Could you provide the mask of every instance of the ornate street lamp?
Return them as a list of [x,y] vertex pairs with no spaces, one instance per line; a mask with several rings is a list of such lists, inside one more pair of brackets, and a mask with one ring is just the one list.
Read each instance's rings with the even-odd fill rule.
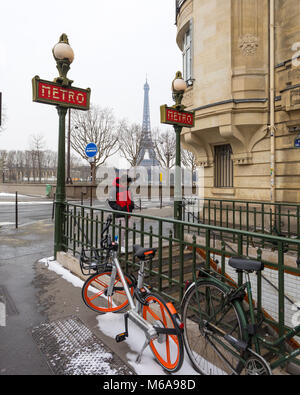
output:
[[[181,165],[181,144],[180,142],[183,126],[174,124],[174,128],[176,135],[176,151],[175,174],[174,199],[174,219],[178,220],[182,220],[182,185],[181,178],[182,180]],[[185,107],[182,103],[183,97],[185,92],[187,88],[187,84],[182,77],[182,72],[178,71],[172,83],[172,95],[175,102],[174,108],[179,111],[184,111]],[[179,226],[175,226],[175,233],[176,237],[179,237]]]
[[70,47],[67,35],[65,33],[61,35],[58,43],[54,46],[52,52],[57,64],[57,68],[59,72],[59,76],[53,81],[60,84],[63,86],[69,87],[73,82],[67,78],[67,74],[70,69],[70,66],[74,59],[74,53],[72,48]]
[[66,181],[65,176],[65,140],[66,118],[67,111],[72,108],[77,110],[88,111],[90,107],[90,100],[91,90],[79,88],[72,86],[73,81],[67,77],[70,66],[74,59],[74,53],[69,44],[68,38],[66,34],[62,34],[58,42],[54,47],[52,51],[59,72],[59,76],[53,81],[42,80],[37,74],[32,80],[33,96],[33,102],[43,103],[56,106],[59,117],[58,157],[57,174],[57,179],[55,209],[55,217],[54,254],[56,259],[57,252],[66,250],[66,242],[63,230],[65,202],[66,198],[65,185]]
[[[65,141],[66,115],[69,108],[58,105],[57,109],[59,117],[59,130],[58,153],[58,159],[57,182],[56,192],[55,228],[55,254],[59,251],[63,251],[64,238],[63,233],[64,209],[66,197],[65,183],[66,179],[65,170]],[[57,68],[59,72],[59,76],[53,81],[56,83],[67,88],[71,87],[73,81],[67,78],[67,74],[70,69],[70,66],[74,59],[74,53],[69,44],[68,38],[66,34],[62,34],[58,42],[54,47],[52,51],[55,61],[56,59]]]
[[182,74],[179,70],[176,74],[175,78],[172,83],[172,92],[173,100],[175,101],[175,105],[173,107],[179,110],[184,110],[186,106],[182,105],[183,96],[187,88],[187,85],[182,76]]

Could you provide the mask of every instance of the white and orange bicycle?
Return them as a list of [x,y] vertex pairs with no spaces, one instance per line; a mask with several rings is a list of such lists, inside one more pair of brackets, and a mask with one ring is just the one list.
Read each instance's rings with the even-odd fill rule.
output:
[[[172,303],[166,303],[161,296],[150,291],[144,283],[144,271],[145,263],[155,257],[156,249],[150,249],[135,245],[133,249],[135,255],[140,261],[137,281],[134,276],[123,273],[118,257],[118,246],[117,239],[113,242],[108,230],[112,222],[112,216],[108,216],[106,224],[101,236],[101,249],[93,251],[93,258],[89,258],[82,251],[80,262],[82,270],[86,268],[95,272],[86,281],[82,289],[82,297],[86,305],[95,312],[102,314],[111,312],[116,313],[126,309],[124,316],[125,322],[125,332],[116,335],[116,342],[122,342],[129,336],[128,329],[128,319],[136,325],[145,333],[145,342],[137,358],[137,362],[140,362],[144,350],[149,346],[160,365],[168,372],[176,372],[181,368],[184,356],[183,333],[183,325]],[[105,259],[99,258],[105,252]]]

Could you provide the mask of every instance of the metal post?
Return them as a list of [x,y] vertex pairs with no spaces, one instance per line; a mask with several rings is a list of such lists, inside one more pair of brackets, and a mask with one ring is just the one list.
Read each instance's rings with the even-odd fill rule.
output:
[[69,184],[73,184],[72,179],[70,173],[70,154],[71,136],[71,110],[69,107],[68,113],[69,117],[68,118],[68,136],[67,153],[67,176],[66,183]]
[[95,157],[91,157],[93,158],[89,158],[89,162],[91,167],[90,175],[91,179],[90,194],[90,206],[92,206],[93,202],[93,186],[96,185],[95,169],[96,169]]
[[66,198],[65,187],[65,121],[67,112],[67,108],[62,107],[58,105],[57,109],[59,116],[59,130],[58,153],[58,163],[57,176],[56,199],[56,204],[55,217],[54,254],[56,260],[57,251],[63,251],[63,225],[64,207]]
[[[180,139],[182,128],[183,127],[175,125],[174,128],[176,135],[176,152],[175,175],[174,198],[174,219],[181,221],[182,219],[182,193],[181,170],[181,150]],[[180,233],[180,225],[175,223],[174,231],[175,237],[179,237]]]
[[15,197],[15,226],[17,230],[18,228],[18,193],[16,190]]
[[55,200],[56,195],[55,192],[53,198],[52,213],[52,222],[54,220],[55,208],[55,202],[56,198]]

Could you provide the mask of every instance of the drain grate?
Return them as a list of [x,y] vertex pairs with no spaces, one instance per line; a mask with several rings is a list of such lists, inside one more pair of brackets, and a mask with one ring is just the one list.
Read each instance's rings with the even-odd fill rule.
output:
[[124,364],[120,358],[116,355],[95,336],[82,322],[78,317],[74,316],[51,322],[41,324],[41,325],[32,329],[32,336],[43,354],[44,354],[51,369],[55,375],[130,375],[135,374]]
[[4,285],[0,285],[0,297],[1,301],[5,303],[6,313],[9,316],[18,315],[19,313],[15,304],[7,289]]

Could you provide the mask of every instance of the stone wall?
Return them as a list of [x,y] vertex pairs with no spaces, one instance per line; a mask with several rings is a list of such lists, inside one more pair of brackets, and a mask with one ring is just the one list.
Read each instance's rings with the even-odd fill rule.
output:
[[[184,102],[188,110],[196,110],[196,122],[194,129],[184,129],[182,137],[182,145],[196,154],[199,166],[204,167],[205,187],[205,197],[270,201],[270,133],[268,128],[269,120],[269,0],[188,0],[183,5],[177,19],[177,44],[182,50],[182,37],[188,28],[192,28],[193,46],[193,84],[186,92]],[[300,134],[300,66],[294,67],[291,60],[295,52],[292,47],[295,42],[300,42],[300,0],[276,0],[276,37],[275,48],[276,76],[276,162],[275,170],[276,180],[276,202],[300,202],[300,151],[294,147],[295,138]],[[233,153],[232,157],[234,164],[234,188],[214,188],[214,146],[230,143]]]

